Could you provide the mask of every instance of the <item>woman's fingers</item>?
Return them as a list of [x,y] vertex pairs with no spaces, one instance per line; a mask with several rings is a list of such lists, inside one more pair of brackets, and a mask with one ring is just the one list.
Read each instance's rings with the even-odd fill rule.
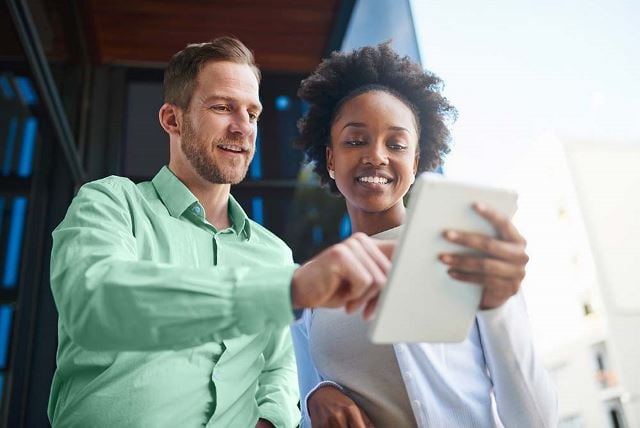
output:
[[474,203],[473,206],[474,210],[481,216],[491,223],[502,240],[524,244],[525,240],[518,230],[508,218],[497,211],[481,203]]
[[478,273],[472,273],[460,271],[453,269],[449,269],[448,274],[457,280],[479,285],[483,287],[483,291],[479,309],[492,309],[501,305],[518,292],[521,282],[521,280],[498,277],[489,275],[485,275]]
[[446,239],[453,243],[467,247],[471,249],[476,250],[491,257],[515,263],[521,263],[526,264],[529,258],[525,250],[525,246],[524,242],[513,242],[500,240],[489,236],[477,233],[448,230],[443,234]]
[[455,270],[466,273],[475,273],[483,275],[487,275],[500,277],[508,279],[515,279],[522,280],[525,276],[525,268],[524,264],[515,264],[496,259],[480,256],[453,254],[444,254],[439,257],[441,261]]

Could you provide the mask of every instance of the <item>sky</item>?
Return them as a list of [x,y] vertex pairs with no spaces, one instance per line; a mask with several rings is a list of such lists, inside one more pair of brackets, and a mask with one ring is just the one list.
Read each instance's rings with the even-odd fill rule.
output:
[[607,142],[640,142],[640,2],[628,0],[595,1],[559,0],[520,1],[494,0],[487,2],[439,0],[413,0],[412,7],[424,66],[439,75],[445,82],[445,94],[459,111],[459,118],[453,127],[454,149],[447,159],[446,170],[449,175],[486,181],[490,183],[504,183],[512,169],[508,166],[542,138],[553,137],[562,142],[586,141]]

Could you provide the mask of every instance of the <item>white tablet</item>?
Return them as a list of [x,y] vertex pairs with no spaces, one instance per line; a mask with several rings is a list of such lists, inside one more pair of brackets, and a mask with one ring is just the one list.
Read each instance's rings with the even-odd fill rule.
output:
[[444,240],[442,233],[445,229],[469,231],[495,236],[494,228],[471,207],[474,202],[480,202],[511,218],[516,211],[517,195],[512,191],[451,181],[435,173],[423,173],[417,179],[412,191],[408,206],[407,218],[394,253],[392,266],[386,287],[382,291],[376,314],[369,327],[369,335],[372,343],[425,342],[461,342],[467,337],[475,318],[482,292],[482,287],[454,280],[447,273],[448,267],[438,260],[438,255],[444,252],[469,252],[469,250]]

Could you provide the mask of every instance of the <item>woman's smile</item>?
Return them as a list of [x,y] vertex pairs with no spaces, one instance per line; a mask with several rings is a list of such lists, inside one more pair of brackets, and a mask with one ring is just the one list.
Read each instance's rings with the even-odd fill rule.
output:
[[411,186],[417,165],[417,139],[416,120],[412,111],[404,102],[393,95],[380,90],[374,90],[356,96],[343,104],[332,125],[331,144],[327,151],[327,166],[332,172],[337,187],[345,199],[350,215],[354,217],[361,213],[367,215],[376,213],[384,218],[385,223],[398,223],[404,216],[403,197]]

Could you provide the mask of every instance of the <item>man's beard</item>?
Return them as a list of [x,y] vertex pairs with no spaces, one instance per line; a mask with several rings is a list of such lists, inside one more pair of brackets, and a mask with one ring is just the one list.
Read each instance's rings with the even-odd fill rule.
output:
[[[187,159],[200,177],[214,184],[236,184],[243,181],[254,153],[250,153],[246,165],[241,165],[245,159],[238,159],[236,162],[219,165],[217,160],[213,157],[212,151],[213,147],[209,144],[202,144],[191,125],[190,120],[186,117],[182,131],[181,148]],[[221,138],[213,145],[226,144],[231,144],[244,145],[245,140],[242,138],[230,139],[232,138]]]

